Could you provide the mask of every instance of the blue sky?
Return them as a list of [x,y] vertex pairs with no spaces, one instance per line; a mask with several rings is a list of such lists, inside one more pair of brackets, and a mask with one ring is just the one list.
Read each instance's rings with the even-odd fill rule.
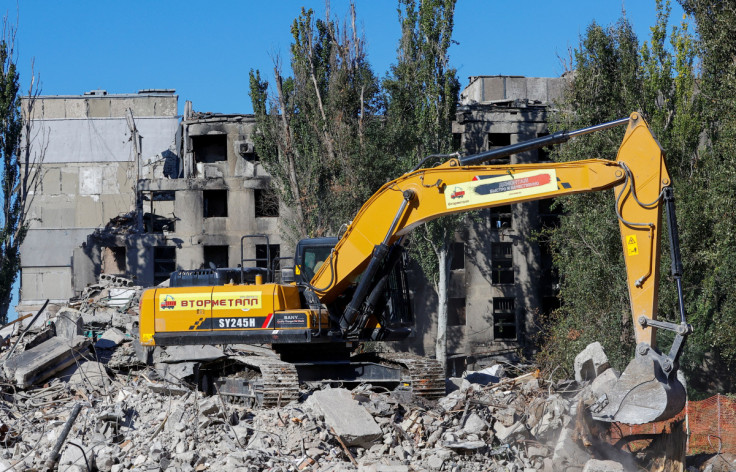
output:
[[[110,93],[129,93],[148,88],[169,88],[178,91],[181,111],[185,99],[191,100],[195,110],[229,113],[250,113],[252,109],[248,93],[248,71],[259,68],[268,79],[273,75],[273,59],[279,56],[287,69],[291,24],[303,5],[313,9],[318,17],[324,17],[325,2],[320,0],[236,1],[207,2],[186,0],[176,1],[32,1],[0,0],[0,6],[13,22],[18,14],[18,49],[21,72],[28,79],[31,59],[35,57],[35,71],[41,75],[42,94],[80,94],[93,89],[106,89]],[[569,58],[569,50],[577,45],[579,37],[593,20],[606,26],[620,19],[624,8],[641,41],[649,39],[649,28],[656,20],[655,0],[575,0],[554,2],[547,0],[457,0],[454,38],[458,43],[451,48],[451,64],[456,67],[463,87],[471,75],[493,75],[558,76],[565,70],[560,58]],[[367,40],[369,58],[377,74],[384,76],[395,59],[399,28],[395,0],[357,0],[358,25]],[[346,17],[349,2],[332,0],[331,15],[342,20]],[[679,4],[673,0],[671,22],[680,23],[683,14]]]

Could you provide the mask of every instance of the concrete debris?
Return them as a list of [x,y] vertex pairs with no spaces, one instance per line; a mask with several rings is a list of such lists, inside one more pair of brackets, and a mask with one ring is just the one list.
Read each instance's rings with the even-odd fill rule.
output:
[[318,391],[311,395],[306,404],[325,418],[325,422],[331,429],[333,433],[344,441],[347,446],[355,446],[370,447],[382,434],[381,429],[368,411],[353,398],[350,391],[341,388]]
[[90,344],[90,340],[83,336],[76,336],[72,339],[67,339],[56,337],[50,339],[5,361],[4,366],[4,371],[7,378],[13,380],[18,387],[27,388],[49,378],[83,358],[83,353]]
[[58,337],[66,339],[72,339],[83,334],[83,318],[82,313],[76,310],[68,308],[62,308],[57,314],[54,323],[56,335]]
[[132,338],[126,338],[126,334],[117,328],[113,327],[104,332],[98,339],[95,345],[95,349],[111,349],[116,347],[121,344],[127,340]]
[[[272,355],[260,347],[246,346],[158,349],[151,353],[135,342],[134,322],[141,289],[118,277],[105,277],[70,308],[64,308],[28,332],[26,338],[3,364],[6,380],[0,404],[0,469],[42,470],[56,444],[61,444],[54,468],[71,471],[171,470],[176,472],[229,470],[402,472],[407,471],[604,471],[649,470],[630,452],[616,451],[601,439],[604,426],[589,424],[588,402],[619,374],[609,367],[601,346],[590,346],[580,355],[580,378],[595,381],[577,388],[572,381],[551,382],[533,368],[499,364],[446,381],[449,393],[435,402],[417,398],[409,391],[360,386],[351,391],[339,387],[300,391],[300,399],[278,408],[258,408],[202,383],[211,373],[213,363],[228,361],[229,356]],[[14,334],[0,355],[3,360],[19,336]],[[71,415],[78,406],[82,411],[75,422]]]
[[625,472],[624,466],[621,463],[609,460],[600,460],[592,459],[587,461],[583,469],[583,472]]
[[575,379],[578,383],[592,380],[610,367],[607,356],[599,342],[595,342],[590,344],[581,352],[575,357],[574,364]]

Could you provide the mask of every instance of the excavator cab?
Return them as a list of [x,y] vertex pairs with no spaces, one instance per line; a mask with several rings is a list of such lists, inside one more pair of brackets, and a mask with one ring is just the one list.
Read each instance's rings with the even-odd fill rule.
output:
[[309,282],[325,261],[330,258],[333,250],[338,241],[337,237],[323,237],[321,238],[313,238],[303,239],[298,242],[295,250],[294,261],[294,272],[296,284],[305,284]]

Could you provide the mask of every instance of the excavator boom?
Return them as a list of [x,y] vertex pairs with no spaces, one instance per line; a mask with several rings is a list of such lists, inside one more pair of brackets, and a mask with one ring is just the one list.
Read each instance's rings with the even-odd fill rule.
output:
[[[678,359],[691,328],[687,325],[681,308],[682,317],[680,325],[657,321],[662,207],[666,204],[665,194],[671,194],[671,180],[665,165],[663,152],[644,119],[636,112],[628,118],[584,130],[588,132],[623,124],[628,124],[616,161],[594,159],[562,163],[507,165],[474,165],[501,153],[494,151],[461,159],[452,159],[437,167],[414,170],[385,185],[365,203],[337,245],[331,257],[316,273],[310,284],[322,303],[329,304],[360,276],[362,277],[351,302],[340,319],[340,328],[344,334],[362,329],[365,318],[358,315],[369,289],[368,284],[389,247],[417,226],[443,216],[477,209],[614,188],[615,203],[627,273],[627,284],[637,344],[637,355],[608,394],[598,402],[595,417],[600,420],[645,423],[671,417],[682,409],[686,396],[684,388],[676,377]],[[581,132],[571,132],[510,146],[500,151],[506,155],[564,141]],[[675,343],[667,356],[656,351],[656,326],[678,333]],[[670,227],[670,241],[677,241],[676,226],[672,209]],[[679,248],[672,258],[679,260]]]

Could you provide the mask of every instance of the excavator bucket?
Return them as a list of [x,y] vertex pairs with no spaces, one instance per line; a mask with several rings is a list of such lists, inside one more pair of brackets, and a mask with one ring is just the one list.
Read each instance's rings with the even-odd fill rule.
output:
[[591,409],[593,418],[600,421],[617,422],[634,425],[666,420],[675,416],[684,408],[686,400],[686,390],[683,384],[678,378],[669,358],[658,353],[645,343],[640,343],[637,348],[636,357],[631,361],[612,388],[598,399]]

